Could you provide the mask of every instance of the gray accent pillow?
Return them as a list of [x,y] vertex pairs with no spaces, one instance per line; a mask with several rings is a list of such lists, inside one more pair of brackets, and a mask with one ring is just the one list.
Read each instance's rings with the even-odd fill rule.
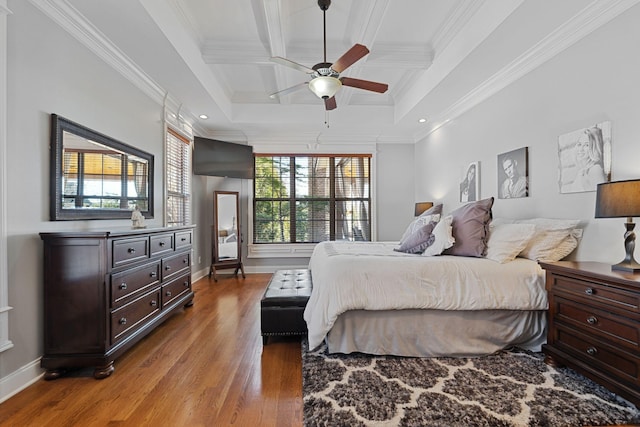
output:
[[401,245],[407,238],[421,227],[432,221],[432,215],[441,215],[443,206],[442,204],[438,204],[433,206],[424,212],[410,223],[400,240]]
[[474,202],[468,203],[450,213],[453,217],[452,226],[452,230],[455,241],[452,247],[444,251],[443,254],[450,255],[476,257],[482,257],[486,254],[489,231],[489,227],[492,217],[492,213],[491,209],[494,201],[493,197]]
[[433,230],[437,223],[437,221],[433,221],[418,228],[401,243],[400,247],[393,250],[413,254],[420,254],[427,248],[433,244],[435,240],[435,235],[433,234]]

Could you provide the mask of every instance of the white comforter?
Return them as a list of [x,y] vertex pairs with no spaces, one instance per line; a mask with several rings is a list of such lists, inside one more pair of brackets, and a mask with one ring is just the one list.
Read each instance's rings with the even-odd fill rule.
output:
[[548,305],[544,284],[545,280],[544,272],[536,262],[520,258],[504,264],[481,258],[446,256],[426,257],[392,251],[398,243],[386,242],[322,242],[317,245],[310,260],[313,289],[304,313],[309,333],[309,348],[313,349],[320,345],[339,315],[349,310],[362,309],[371,310],[408,309],[472,310],[502,309],[511,310],[545,310]]

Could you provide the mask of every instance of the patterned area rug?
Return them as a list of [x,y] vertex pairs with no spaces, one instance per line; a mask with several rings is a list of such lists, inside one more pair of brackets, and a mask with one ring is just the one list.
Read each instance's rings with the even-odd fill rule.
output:
[[595,426],[640,423],[640,412],[635,406],[618,398],[604,388],[569,369],[554,369],[544,363],[542,354],[516,350],[478,358],[430,358],[376,357],[362,354],[342,355],[327,355],[325,345],[309,353],[306,339],[302,340],[304,426],[465,426]]

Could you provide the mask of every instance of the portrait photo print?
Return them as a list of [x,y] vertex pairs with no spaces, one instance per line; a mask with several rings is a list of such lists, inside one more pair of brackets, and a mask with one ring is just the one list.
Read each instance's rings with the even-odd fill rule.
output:
[[558,137],[559,175],[559,193],[569,193],[595,191],[597,184],[610,181],[611,175],[611,121],[606,121],[594,125],[564,134]]
[[503,199],[529,197],[528,182],[528,146],[505,153],[499,154],[497,159],[498,191],[498,197]]
[[479,183],[480,179],[479,161],[476,161],[469,164],[465,169],[459,189],[460,198],[460,202],[468,202],[477,201],[481,198],[479,193],[480,189]]

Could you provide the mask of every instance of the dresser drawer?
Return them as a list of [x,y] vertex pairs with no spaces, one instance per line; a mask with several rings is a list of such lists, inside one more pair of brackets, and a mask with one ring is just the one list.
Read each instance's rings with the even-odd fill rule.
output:
[[126,265],[149,258],[149,240],[147,236],[142,237],[116,240],[112,240],[112,252],[113,266],[114,268]]
[[185,247],[191,246],[192,242],[192,232],[193,231],[189,230],[188,231],[184,231],[178,232],[175,233],[176,243],[176,249],[179,249]]
[[594,281],[584,281],[561,276],[554,276],[553,292],[558,293],[564,293],[576,296],[583,302],[592,305],[596,305],[609,310],[623,311],[630,314],[631,313],[640,314],[640,294],[631,292]]
[[596,339],[571,328],[559,325],[556,330],[556,338],[555,347],[573,355],[579,359],[590,365],[633,384],[637,387],[640,387],[640,355],[634,354]]
[[124,272],[112,275],[111,282],[111,306],[114,308],[123,304],[128,299],[159,283],[160,277],[160,261],[125,271]]
[[191,266],[190,257],[190,252],[183,252],[183,253],[168,257],[162,260],[162,281],[166,281],[183,273],[187,269]]
[[166,234],[152,235],[150,238],[150,250],[151,256],[159,255],[167,253],[173,252],[174,248],[174,233],[168,233]]
[[163,308],[169,304],[174,300],[184,294],[188,292],[191,288],[191,277],[190,273],[185,274],[185,275],[173,280],[167,284],[162,286],[162,304]]
[[113,345],[132,333],[145,323],[149,319],[160,311],[160,288],[146,294],[115,311],[111,312],[111,341]]

